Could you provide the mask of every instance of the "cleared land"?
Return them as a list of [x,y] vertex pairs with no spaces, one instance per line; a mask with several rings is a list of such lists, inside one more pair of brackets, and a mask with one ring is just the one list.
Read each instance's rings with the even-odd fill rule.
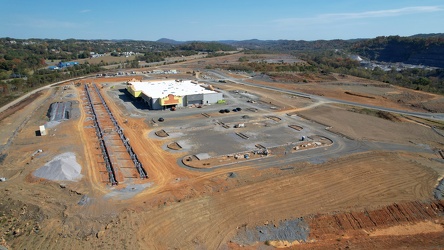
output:
[[[0,177],[7,177],[0,190],[3,200],[0,204],[0,213],[2,244],[14,249],[166,249],[170,248],[193,249],[267,249],[273,246],[315,249],[355,247],[366,249],[403,247],[438,247],[443,245],[443,202],[435,199],[434,192],[444,174],[444,163],[438,151],[444,149],[444,138],[431,127],[441,131],[442,122],[367,111],[356,108],[235,83],[244,80],[254,84],[279,86],[283,90],[291,88],[373,105],[419,110],[431,103],[440,104],[442,97],[393,87],[382,87],[373,82],[347,77],[303,84],[267,81],[225,71],[218,72],[234,76],[224,83],[211,71],[204,71],[207,65],[235,63],[242,54],[217,58],[192,60],[173,65],[183,73],[174,77],[196,79],[190,72],[201,71],[200,80],[211,84],[225,95],[226,104],[181,108],[174,111],[149,111],[126,94],[123,78],[93,78],[82,81],[80,85],[70,84],[43,91],[26,105],[18,106],[0,121],[2,149],[0,157]],[[103,157],[92,121],[91,110],[83,88],[86,83],[97,84],[100,92],[150,178],[128,178],[112,187],[103,175]],[[52,181],[34,176],[35,171],[63,153],[75,156],[83,177],[77,181]],[[36,136],[39,126],[49,122],[48,111],[54,102],[68,102],[72,104],[70,117],[48,127],[48,136]],[[128,159],[121,147],[110,143],[117,158],[115,162],[125,169]],[[191,168],[181,162],[188,157],[193,157],[205,167]],[[398,90],[399,94],[392,100],[387,93]],[[413,99],[424,106],[409,106]],[[141,78],[154,78],[158,76],[137,74]],[[265,149],[270,151],[268,155],[255,154]],[[274,60],[275,54],[259,60]],[[415,97],[403,99],[403,92]],[[107,134],[114,135],[115,131],[108,127]],[[220,109],[230,109],[230,113],[220,113]],[[235,154],[243,157],[234,162]],[[344,81],[358,83],[344,85]],[[282,235],[293,236],[285,240]]]

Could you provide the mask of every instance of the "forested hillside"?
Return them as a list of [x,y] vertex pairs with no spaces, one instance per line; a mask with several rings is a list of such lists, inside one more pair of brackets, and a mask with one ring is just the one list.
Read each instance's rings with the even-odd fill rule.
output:
[[29,76],[36,70],[45,66],[45,60],[53,60],[70,61],[80,59],[89,58],[92,53],[98,54],[109,53],[113,53],[113,55],[118,56],[122,53],[131,51],[134,52],[139,52],[165,50],[169,50],[173,47],[168,44],[145,41],[126,41],[84,40],[66,39],[68,40],[45,39],[24,39],[0,38],[0,80],[4,79],[15,78],[19,75]]
[[[410,37],[401,37],[397,36],[379,37],[373,39],[301,41],[289,40],[258,40],[207,42],[198,41],[178,42],[168,39],[162,39],[157,41],[111,40],[83,40],[69,39],[65,40],[49,39],[26,39],[0,38],[0,95],[3,103],[9,99],[35,88],[53,82],[102,71],[109,62],[97,61],[91,64],[85,61],[72,67],[68,67],[56,70],[48,70],[46,62],[73,61],[89,58],[95,55],[107,55],[111,57],[111,62],[119,57],[123,57],[125,62],[121,67],[138,67],[139,61],[154,62],[162,61],[169,57],[175,57],[191,55],[204,52],[210,57],[224,55],[224,51],[230,51],[242,49],[245,54],[264,53],[281,53],[292,54],[309,62],[310,66],[291,66],[281,67],[276,70],[297,69],[301,71],[311,70],[329,72],[338,72],[387,82],[426,91],[443,93],[444,43],[444,34],[421,34]],[[357,54],[368,59],[387,62],[401,62],[411,64],[430,66],[441,68],[431,71],[423,69],[408,69],[399,72],[394,69],[388,72],[380,69],[366,70],[347,56],[351,54]],[[242,67],[248,70],[263,70],[261,65],[243,63],[235,67]],[[128,60],[129,55],[134,56]]]
[[334,49],[346,49],[350,48],[353,44],[355,40],[342,40],[338,39],[334,40],[318,40],[314,41],[294,40],[263,40],[251,39],[253,40],[237,41],[227,41],[227,43],[235,46],[240,47],[251,50],[255,50],[272,51],[278,52],[301,51],[314,51]]
[[374,39],[362,40],[355,43],[352,48],[352,51],[371,60],[390,62],[400,62],[409,64],[422,65],[444,68],[444,35],[406,37],[393,36],[385,37],[378,37]]
[[[125,63],[117,67],[138,67],[138,61],[155,62],[162,61],[169,57],[185,56],[205,52],[210,56],[224,55],[220,51],[236,50],[233,46],[216,42],[186,42],[178,44],[163,42],[124,40],[83,40],[69,39],[65,40],[51,39],[26,39],[0,38],[0,98],[0,105],[30,90],[46,84],[102,71],[107,64],[123,60]],[[78,61],[83,59],[96,57],[109,56],[107,62],[99,59],[95,64],[84,60],[74,65],[53,70],[47,69],[47,63]]]

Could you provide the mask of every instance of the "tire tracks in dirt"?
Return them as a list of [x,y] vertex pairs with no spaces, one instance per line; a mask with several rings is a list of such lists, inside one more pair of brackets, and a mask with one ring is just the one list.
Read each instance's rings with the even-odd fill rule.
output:
[[[422,199],[429,198],[431,185],[426,184],[435,177],[431,174],[417,175],[424,170],[414,164],[406,164],[401,171],[387,163],[385,159],[389,158],[393,162],[405,162],[392,153],[375,159],[373,154],[368,154],[348,158],[344,161],[338,161],[324,171],[308,170],[301,176],[281,176],[249,185],[231,189],[211,196],[173,204],[147,212],[144,220],[145,227],[140,230],[141,235],[150,235],[150,239],[145,241],[161,245],[165,243],[155,239],[161,238],[169,242],[168,247],[193,247],[200,237],[205,238],[205,247],[214,248],[228,241],[236,232],[236,227],[245,224],[253,226],[265,220],[276,222],[284,219],[298,217],[310,214],[314,211],[327,212],[353,207],[374,206],[384,205],[396,201]],[[406,195],[397,196],[396,193],[402,190],[408,190]],[[352,182],[360,183],[359,187],[349,188]],[[369,197],[364,194],[373,189],[374,194]],[[393,190],[390,195],[380,196],[386,193],[388,188]],[[181,239],[181,244],[176,244],[177,239]],[[421,186],[416,192],[415,185]],[[370,171],[377,167],[380,171]],[[142,212],[139,217],[145,217]],[[175,225],[182,225],[178,229]],[[357,202],[356,197],[361,197]],[[347,167],[341,167],[345,163]]]

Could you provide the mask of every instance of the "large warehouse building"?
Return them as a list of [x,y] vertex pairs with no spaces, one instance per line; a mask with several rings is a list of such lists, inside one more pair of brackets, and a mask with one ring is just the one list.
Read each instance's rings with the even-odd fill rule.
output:
[[155,81],[128,81],[127,91],[134,97],[143,99],[150,109],[158,110],[162,109],[166,109],[174,107],[182,107],[192,105],[213,104],[223,99],[223,94],[203,87],[200,85],[189,80],[159,80]]

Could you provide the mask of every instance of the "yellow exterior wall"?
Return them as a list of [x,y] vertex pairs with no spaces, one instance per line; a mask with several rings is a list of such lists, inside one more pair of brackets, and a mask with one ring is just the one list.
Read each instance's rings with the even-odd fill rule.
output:
[[142,92],[143,91],[136,91],[134,90],[132,85],[129,85],[127,88],[128,92],[131,93],[135,98],[136,96],[136,98],[141,96]]

